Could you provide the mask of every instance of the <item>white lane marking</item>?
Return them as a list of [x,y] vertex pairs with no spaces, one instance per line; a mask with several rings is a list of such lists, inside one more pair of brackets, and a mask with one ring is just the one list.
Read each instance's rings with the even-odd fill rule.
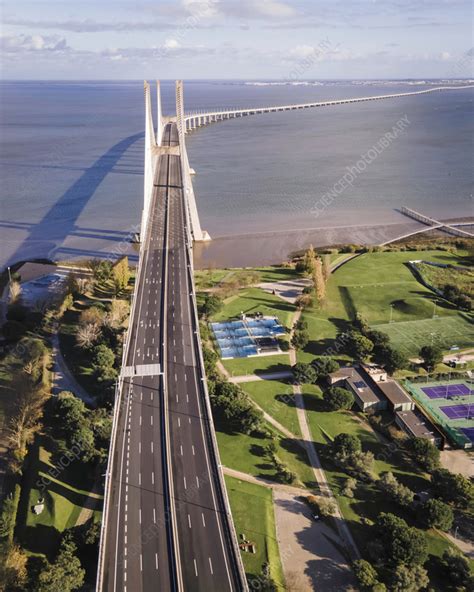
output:
[[184,481],[184,487],[186,490],[187,486],[186,481],[186,477],[183,477]]
[[214,571],[213,573],[213,568],[211,559],[209,556],[209,562],[211,574],[213,575]]
[[154,475],[154,471],[152,471],[152,484],[154,485],[155,480]]
[[142,554],[140,554],[140,571],[143,571],[143,561]]
[[199,479],[197,475],[196,478],[197,488],[199,488]]
[[179,428],[181,426],[181,422],[179,417],[178,419],[178,424]]
[[141,513],[141,509],[139,509],[139,522],[141,525],[141,517],[142,517]]
[[151,425],[153,425],[153,415],[151,415],[150,418]]
[[191,519],[189,513],[188,516],[188,524],[190,529],[192,528],[191,523]]
[[183,456],[183,448],[181,444],[180,447],[181,456]]
[[158,569],[158,555],[159,554],[155,553],[155,567],[157,571]]
[[141,472],[139,472],[139,484],[141,487]]
[[153,441],[151,441],[151,451],[152,455],[153,453],[154,446]]
[[141,442],[139,442],[139,454],[141,454]]
[[203,512],[202,514],[202,518],[203,526],[206,527],[205,518]]
[[176,394],[176,402],[180,401],[179,400],[178,394]]
[[186,398],[188,404],[189,402],[189,396],[187,393]]
[[198,575],[197,564],[196,559],[194,559],[194,564],[196,578]]
[[142,424],[142,417],[140,414],[139,423],[140,427]]
[[192,445],[192,454],[195,455],[195,452],[194,445]]

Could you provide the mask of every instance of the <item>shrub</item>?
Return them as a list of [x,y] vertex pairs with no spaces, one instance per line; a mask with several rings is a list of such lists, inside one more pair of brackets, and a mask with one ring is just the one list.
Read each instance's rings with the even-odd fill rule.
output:
[[354,402],[354,396],[351,392],[346,389],[339,387],[331,387],[325,391],[323,395],[324,400],[330,409],[334,410],[349,409],[353,406]]

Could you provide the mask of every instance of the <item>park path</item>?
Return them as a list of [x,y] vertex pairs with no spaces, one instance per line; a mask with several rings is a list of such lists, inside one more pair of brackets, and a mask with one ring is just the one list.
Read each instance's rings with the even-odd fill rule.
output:
[[[350,560],[353,561],[360,558],[360,553],[340,509],[339,505],[329,485],[314,445],[309,425],[307,420],[306,411],[303,394],[300,385],[293,384],[293,389],[298,419],[302,436],[302,440],[305,446],[315,479],[318,484],[321,494],[331,499],[334,503],[336,509],[334,518],[340,538],[347,550]],[[302,310],[297,310],[294,315],[290,337],[290,342],[296,326],[302,314]],[[290,346],[290,364],[293,366],[296,362],[296,350]]]
[[308,489],[284,484],[273,481],[273,480],[255,476],[250,474],[223,466],[223,472],[227,475],[240,480],[275,490],[279,490],[290,493],[302,496],[306,496],[310,493]]
[[59,338],[58,334],[60,329],[56,325],[53,330],[53,334],[51,340],[53,351],[52,357],[53,359],[53,394],[57,394],[62,391],[69,391],[86,403],[95,407],[96,405],[95,399],[80,385],[69,369],[60,349]]
[[293,378],[293,374],[291,370],[286,371],[282,371],[270,373],[271,372],[264,372],[257,374],[240,375],[236,376],[229,377],[229,381],[236,384],[259,381],[268,380],[281,380],[291,378]]

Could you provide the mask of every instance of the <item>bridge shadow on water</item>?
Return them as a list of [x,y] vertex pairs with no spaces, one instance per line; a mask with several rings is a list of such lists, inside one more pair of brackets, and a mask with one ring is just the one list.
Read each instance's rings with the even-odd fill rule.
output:
[[[31,258],[35,256],[34,251],[37,247],[37,257],[46,254],[51,260],[59,249],[67,256],[76,256],[88,257],[103,256],[105,252],[100,252],[89,249],[76,249],[62,246],[64,242],[69,236],[73,236],[108,241],[125,241],[131,237],[132,232],[112,231],[93,228],[89,229],[81,229],[75,224],[84,209],[108,174],[112,172],[129,172],[128,167],[120,162],[126,153],[135,143],[144,138],[144,133],[140,132],[122,139],[108,150],[90,166],[83,170],[83,174],[64,192],[39,222],[32,225],[22,222],[1,222],[0,226],[27,229],[28,235],[9,258],[9,265],[27,257]],[[139,174],[138,170],[132,165],[135,174]]]

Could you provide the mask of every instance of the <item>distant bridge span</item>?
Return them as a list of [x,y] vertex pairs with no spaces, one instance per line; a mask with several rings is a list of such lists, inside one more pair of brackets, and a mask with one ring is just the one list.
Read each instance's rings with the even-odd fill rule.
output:
[[378,100],[420,95],[436,92],[474,88],[474,85],[464,85],[462,86],[448,86],[432,88],[418,91],[381,95],[343,99],[277,106],[273,106],[257,108],[249,108],[202,112],[191,112],[184,114],[185,133],[214,122],[252,115],[259,114],[330,106]]

